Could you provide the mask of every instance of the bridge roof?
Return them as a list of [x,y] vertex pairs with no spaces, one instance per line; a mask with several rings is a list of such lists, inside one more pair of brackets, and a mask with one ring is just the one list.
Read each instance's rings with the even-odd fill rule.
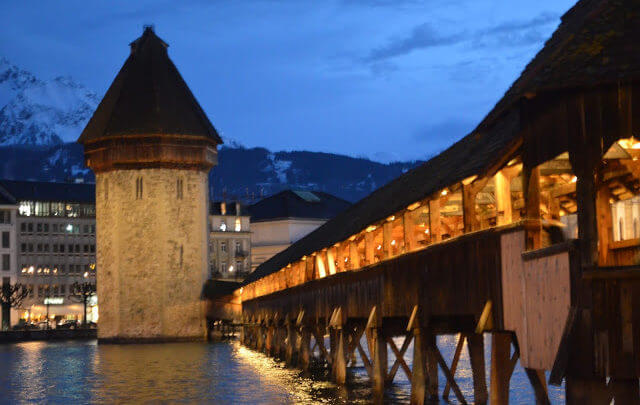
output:
[[640,3],[636,0],[581,0],[564,15],[560,25],[542,49],[526,67],[520,76],[473,132],[464,137],[442,153],[377,190],[283,251],[261,265],[245,280],[247,284],[277,271],[305,256],[342,241],[373,224],[442,189],[473,175],[481,174],[517,143],[521,135],[519,102],[524,96],[564,89],[594,87],[600,84],[634,80],[640,77]]
[[132,42],[130,54],[77,141],[83,143],[105,138],[144,134],[163,135],[185,135],[204,136],[219,144],[223,142],[168,55],[167,50],[168,45],[156,35],[151,27],[146,27],[141,37]]

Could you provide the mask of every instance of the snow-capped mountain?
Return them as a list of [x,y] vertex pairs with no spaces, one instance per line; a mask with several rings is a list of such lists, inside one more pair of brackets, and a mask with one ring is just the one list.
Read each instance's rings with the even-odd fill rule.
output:
[[0,58],[0,145],[23,145],[46,146],[75,141],[91,116],[99,102],[98,96],[69,77],[59,77],[49,80],[41,80],[31,73],[16,66],[5,58]]
[[[45,81],[14,65],[6,59],[0,58],[0,178],[23,180],[58,181],[75,181],[81,179],[87,182],[94,181],[93,173],[84,164],[82,145],[74,143],[99,103],[98,95],[67,77],[60,77]],[[420,162],[399,162],[384,164],[366,159],[326,153],[301,151],[275,152],[262,148],[246,148],[232,138],[222,134],[225,145],[220,148],[218,165],[210,172],[211,199],[239,198],[249,202],[285,189],[296,189],[325,191],[350,201],[356,201],[408,170]]]

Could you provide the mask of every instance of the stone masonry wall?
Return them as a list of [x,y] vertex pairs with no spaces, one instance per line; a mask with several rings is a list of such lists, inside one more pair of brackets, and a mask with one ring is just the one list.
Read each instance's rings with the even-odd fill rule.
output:
[[[169,339],[202,338],[205,333],[205,320],[200,296],[202,286],[207,277],[208,249],[207,215],[208,197],[207,173],[193,170],[159,169],[113,171],[96,174],[97,278],[99,305],[99,339]],[[142,177],[142,198],[136,196],[136,181]],[[179,200],[177,190],[177,179],[183,179],[183,196]]]

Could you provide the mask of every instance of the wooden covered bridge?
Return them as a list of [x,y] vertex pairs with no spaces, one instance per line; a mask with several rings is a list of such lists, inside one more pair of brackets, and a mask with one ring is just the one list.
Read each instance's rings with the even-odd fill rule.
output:
[[[517,361],[525,368],[539,403],[548,403],[544,371],[550,371],[549,384],[565,382],[567,403],[639,403],[640,349],[640,165],[640,127],[640,3],[636,0],[582,0],[563,16],[561,25],[504,96],[475,130],[439,155],[383,187],[259,267],[238,290],[226,297],[228,309],[242,308],[233,315],[244,323],[242,341],[246,346],[285,358],[289,364],[308,369],[315,352],[330,370],[334,381],[346,384],[350,366],[356,353],[362,360],[378,396],[401,369],[411,381],[411,401],[417,404],[438,396],[437,372],[442,372],[448,381],[444,394],[452,390],[459,402],[466,402],[454,378],[457,360],[466,340],[472,366],[475,402],[508,403],[510,377]],[[439,334],[461,334],[454,359],[444,359],[435,342]],[[489,388],[486,383],[483,339],[489,336],[492,344]],[[414,349],[411,367],[402,359],[412,341]],[[399,348],[391,337],[407,336]]]

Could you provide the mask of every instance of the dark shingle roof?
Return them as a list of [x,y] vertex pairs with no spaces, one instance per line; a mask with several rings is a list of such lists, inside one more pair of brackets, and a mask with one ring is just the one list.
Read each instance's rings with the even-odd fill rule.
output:
[[327,193],[315,191],[285,190],[281,192],[266,198],[265,198],[249,207],[252,222],[291,218],[321,219],[326,220],[334,217],[348,208],[351,204],[346,201]]
[[516,81],[475,130],[437,156],[379,189],[261,265],[245,280],[247,284],[277,271],[307,255],[344,240],[376,222],[405,208],[411,203],[424,199],[443,188],[483,171],[498,160],[500,156],[517,144],[521,130],[518,102],[527,94],[562,88],[587,86],[633,79],[640,77],[640,0],[582,0],[563,16],[561,25]]
[[15,205],[17,202],[13,196],[6,190],[0,185],[0,205]]
[[220,137],[186,84],[175,66],[168,56],[167,49],[168,45],[155,34],[152,28],[146,27],[141,37],[131,43],[131,53],[77,141],[81,143],[106,137],[129,135],[150,134],[187,135],[206,136],[218,143],[222,143]]
[[17,201],[27,200],[36,201],[46,201],[69,202],[95,204],[95,184],[85,183],[67,183],[45,182],[17,181],[13,180],[0,180],[0,187],[5,190]]
[[565,88],[593,87],[599,84],[627,81],[640,78],[640,2],[636,0],[581,0],[562,16],[560,25],[545,45],[525,68],[522,73],[479,126],[481,127],[496,119],[508,108],[528,93],[532,94]]

